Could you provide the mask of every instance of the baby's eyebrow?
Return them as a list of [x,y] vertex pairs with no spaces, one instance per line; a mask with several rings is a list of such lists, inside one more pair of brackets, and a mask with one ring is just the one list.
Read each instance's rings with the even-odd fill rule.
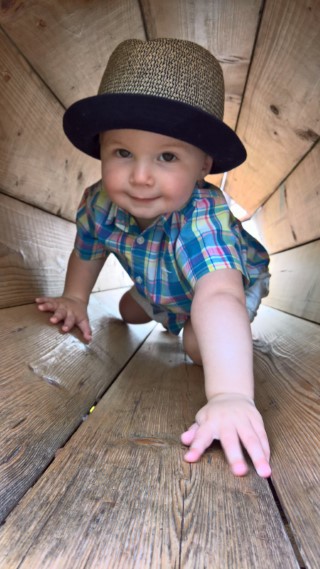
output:
[[158,152],[163,153],[173,153],[178,152],[183,150],[183,146],[182,146],[178,144],[170,143],[169,144],[165,144],[161,146],[158,150]]

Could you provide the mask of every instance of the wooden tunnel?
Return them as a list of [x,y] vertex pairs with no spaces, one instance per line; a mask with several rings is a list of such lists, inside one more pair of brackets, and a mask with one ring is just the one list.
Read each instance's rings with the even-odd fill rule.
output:
[[[52,0],[1,0],[0,5],[0,379],[0,569],[157,568],[216,569],[315,568],[320,566],[319,514],[320,214],[320,0]],[[36,295],[60,295],[75,234],[75,213],[84,188],[100,178],[99,163],[74,149],[61,130],[64,110],[76,100],[95,94],[109,55],[120,41],[129,38],[149,39],[159,37],[174,37],[192,40],[209,49],[221,62],[226,86],[225,119],[245,143],[248,160],[226,176],[210,176],[214,183],[222,186],[248,230],[261,240],[271,254],[271,289],[252,326],[255,354],[256,403],[264,418],[272,449],[272,479],[262,481],[253,470],[241,480],[232,476],[219,445],[213,445],[197,465],[185,464],[180,437],[205,399],[201,369],[191,364],[182,352],[181,339],[168,336],[159,325],[125,326],[119,319],[117,303],[131,281],[114,258],[109,258],[96,284],[89,307],[95,338],[86,346],[77,332],[64,336],[33,303]]]

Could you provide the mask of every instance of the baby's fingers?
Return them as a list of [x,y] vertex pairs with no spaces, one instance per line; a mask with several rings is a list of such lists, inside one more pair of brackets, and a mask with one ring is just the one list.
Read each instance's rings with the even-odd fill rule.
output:
[[[212,431],[208,426],[208,424],[204,424],[200,426],[194,425],[190,428],[192,429],[191,434],[194,435],[190,448],[184,456],[184,459],[188,462],[194,462],[198,461],[201,456],[204,452],[211,444],[213,442],[214,438]],[[186,441],[186,438],[185,436],[182,441]],[[190,434],[190,429],[186,432]],[[185,432],[182,436],[186,434]],[[187,442],[184,443],[188,444]]]
[[271,475],[271,469],[269,463],[269,445],[265,442],[264,437],[260,438],[256,433],[252,427],[249,431],[248,429],[244,430],[239,429],[239,435],[243,444],[247,451],[250,457],[257,472],[261,477],[266,478]]
[[256,425],[256,424],[251,426],[255,431],[258,437],[262,447],[266,460],[269,462],[270,458],[270,448],[269,443],[265,429],[262,421],[261,419],[261,424]]
[[248,467],[244,458],[241,447],[239,439],[238,434],[235,428],[230,425],[226,430],[226,428],[221,431],[220,441],[229,464],[234,475],[239,476],[245,475],[248,471]]
[[49,311],[54,312],[56,308],[56,303],[53,299],[46,297],[41,297],[35,299],[36,302],[40,311],[45,311],[43,312]]
[[67,317],[67,310],[63,307],[59,307],[54,309],[54,313],[50,318],[50,322],[56,324],[62,321],[66,321],[65,320]]
[[[73,313],[73,312],[61,309],[60,309],[55,313],[54,317],[56,314],[58,318],[63,315],[63,311],[64,312],[64,316],[58,321],[64,320],[62,327],[62,331],[65,332],[69,332],[73,327],[75,323],[75,317]],[[52,322],[52,317],[51,320]]]
[[85,319],[78,323],[78,326],[82,333],[85,341],[90,341],[92,340],[92,333],[90,325],[88,319]]
[[181,439],[182,443],[188,446],[190,446],[194,439],[196,433],[199,427],[197,423],[194,423],[194,424],[190,426],[188,430],[183,433],[182,432]]

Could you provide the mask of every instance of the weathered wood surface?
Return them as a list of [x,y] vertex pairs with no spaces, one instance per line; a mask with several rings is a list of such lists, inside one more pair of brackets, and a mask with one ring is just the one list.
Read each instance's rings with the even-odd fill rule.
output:
[[88,157],[74,148],[64,135],[62,128],[63,108],[51,92],[32,69],[0,28],[0,126],[1,130],[0,143],[0,190],[23,201],[37,206],[65,218],[73,220],[81,193],[85,187],[99,179],[100,166],[98,161]]
[[318,143],[295,170],[268,200],[256,213],[251,220],[255,225],[259,239],[266,247],[271,254],[320,238],[320,144]]
[[0,520],[2,521],[23,495],[34,483],[54,457],[55,453],[66,441],[78,426],[93,404],[104,392],[130,358],[152,328],[152,324],[137,327],[127,326],[118,319],[117,303],[122,290],[94,294],[90,306],[91,323],[94,335],[93,340],[88,346],[82,342],[80,334],[62,335],[57,327],[49,324],[49,316],[38,311],[35,305],[0,310],[0,332],[1,354],[0,365],[1,419],[0,446],[1,450],[0,471]]
[[[313,78],[320,76],[318,52],[320,43],[319,34],[320,5],[318,0],[307,3],[303,0],[278,2],[270,0],[264,3],[259,0],[224,0],[196,1],[125,0],[104,2],[100,0],[54,3],[34,1],[27,3],[3,2],[0,9],[0,21],[6,34],[1,33],[0,94],[0,112],[2,133],[0,148],[0,176],[3,191],[72,220],[78,191],[98,177],[99,163],[78,152],[65,139],[61,127],[62,108],[77,99],[95,92],[107,58],[118,42],[129,37],[145,38],[142,19],[149,37],[164,35],[191,39],[211,49],[222,63],[226,82],[226,121],[235,126],[241,102],[244,96],[238,130],[248,150],[248,162],[228,176],[226,191],[251,214],[279,185],[319,138],[319,82]],[[264,8],[261,29],[259,21],[262,4]],[[214,177],[214,182],[220,185],[221,177]]]
[[247,162],[228,176],[226,190],[232,197],[250,213],[254,212],[280,184],[319,138],[320,110],[319,106],[320,90],[320,4],[319,0],[308,2],[304,0],[283,0],[266,0],[264,10],[239,120],[237,131],[248,151]]
[[[210,50],[218,59],[222,66],[225,80],[225,112],[224,119],[229,126],[235,129],[241,103],[259,20],[259,14],[262,4],[261,0],[193,0],[186,2],[182,0],[141,0],[140,4],[146,26],[146,30],[148,38],[163,37],[176,37],[193,41]],[[207,177],[213,183],[220,186],[222,175],[217,175]]]
[[189,465],[183,462],[184,451],[179,442],[180,433],[192,422],[195,413],[205,400],[201,368],[186,363],[179,339],[171,337],[157,328],[99,403],[94,411],[58,454],[47,470],[7,519],[0,532],[0,564],[3,569],[16,567],[38,569],[106,567],[131,568],[181,567],[193,569],[197,567],[260,568],[299,568],[267,483],[251,471],[247,477],[239,480],[231,474],[220,449],[210,449],[199,464]]
[[[0,193],[0,308],[25,304],[32,302],[36,296],[48,295],[57,296],[61,294],[63,290],[67,264],[73,245],[76,231],[75,224],[41,210]],[[126,286],[130,286],[131,280],[113,255],[110,254],[94,288],[95,291],[104,290]]]
[[141,39],[145,38],[138,0],[66,0],[62,2],[52,2],[40,0],[25,2],[2,2],[0,10],[0,24],[15,44],[62,104],[67,107],[79,99],[96,94],[109,55],[120,41],[133,37]]
[[302,246],[272,255],[270,265],[271,278],[270,281],[270,293],[263,301],[264,304],[303,318],[320,323],[320,239]]
[[288,519],[306,568],[313,569],[319,566],[320,552],[319,530],[320,526],[320,461],[319,446],[320,434],[319,411],[320,379],[319,375],[320,363],[320,326],[280,312],[267,307],[261,307],[257,318],[252,325],[254,338],[255,352],[256,401],[262,412],[270,440],[272,453],[272,480],[283,508]]

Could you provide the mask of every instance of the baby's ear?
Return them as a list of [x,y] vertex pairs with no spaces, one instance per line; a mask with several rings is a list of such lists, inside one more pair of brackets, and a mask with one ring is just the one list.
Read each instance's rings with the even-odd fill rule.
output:
[[209,174],[211,170],[213,162],[213,158],[210,156],[209,155],[205,155],[202,170],[202,176],[203,178]]

